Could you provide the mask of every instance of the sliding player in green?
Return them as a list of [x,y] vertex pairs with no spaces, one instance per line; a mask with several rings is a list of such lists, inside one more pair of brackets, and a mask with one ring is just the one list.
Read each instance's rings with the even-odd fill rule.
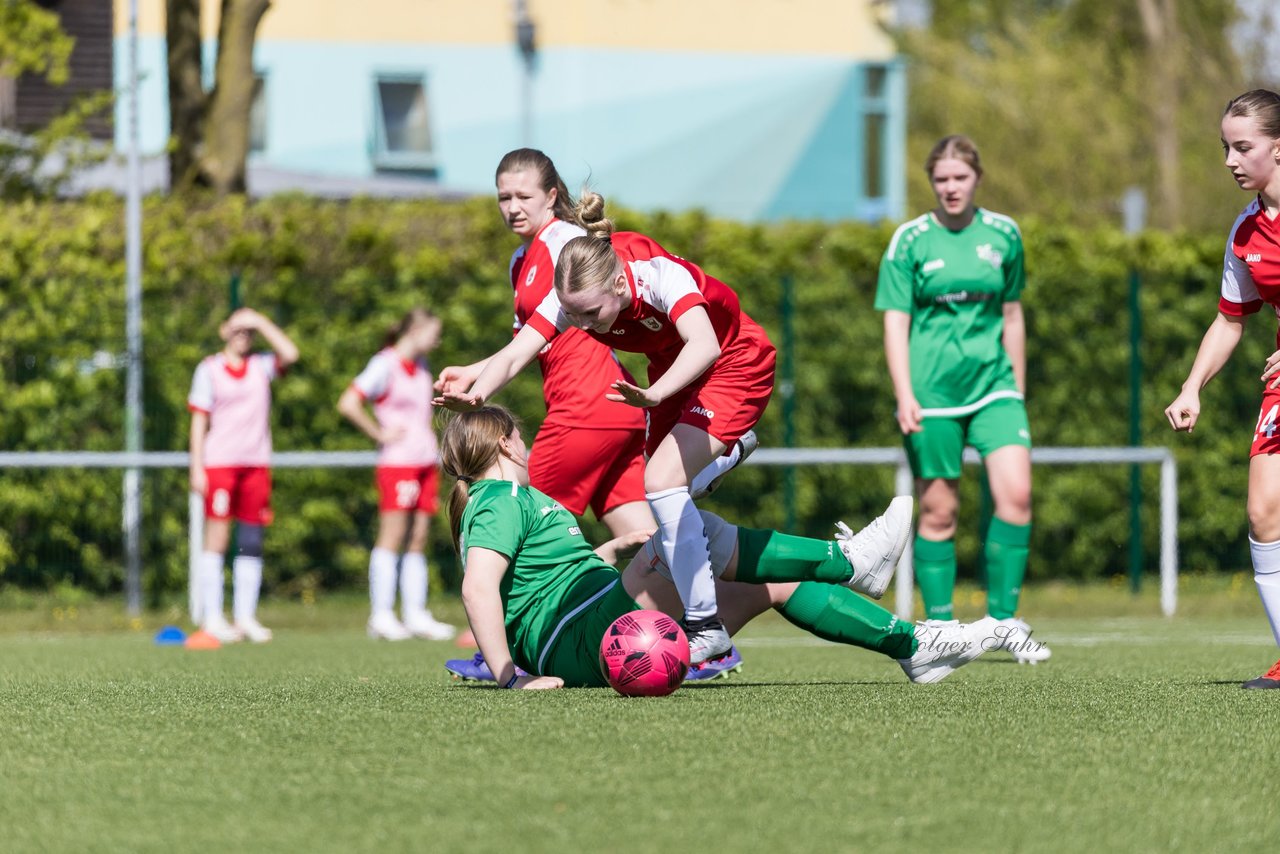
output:
[[958,487],[965,444],[973,445],[984,459],[996,514],[984,533],[989,615],[1001,621],[1000,633],[1020,664],[1049,659],[1049,648],[1030,639],[1030,627],[1015,616],[1027,562],[1031,525],[1031,440],[1025,406],[1025,329],[1020,296],[1024,286],[1024,257],[1020,231],[1012,219],[977,207],[973,199],[983,171],[976,147],[966,136],[947,136],[936,144],[924,164],[937,199],[937,208],[897,228],[881,262],[875,306],[884,313],[885,349],[897,404],[897,418],[916,480],[920,503],[918,534],[914,542],[915,571],[929,621],[950,622],[956,573],[954,538],[957,529]]
[[[456,480],[449,499],[450,527],[464,567],[462,600],[474,635],[499,687],[527,689],[606,685],[598,664],[600,642],[608,626],[621,615],[638,608],[658,609],[678,618],[684,611],[655,538],[627,535],[594,551],[582,536],[576,517],[529,484],[528,456],[518,423],[506,408],[490,405],[456,415],[444,429],[441,445],[442,469]],[[736,527],[710,513],[702,512],[722,616],[730,634],[772,606],[793,624],[825,639],[875,650],[897,660],[912,682],[937,682],[996,642],[994,620],[937,627],[909,625],[854,591],[882,595],[910,533],[910,497],[895,498],[887,513],[856,534],[841,524],[834,540],[825,541]],[[612,565],[619,549],[644,543],[622,574]]]

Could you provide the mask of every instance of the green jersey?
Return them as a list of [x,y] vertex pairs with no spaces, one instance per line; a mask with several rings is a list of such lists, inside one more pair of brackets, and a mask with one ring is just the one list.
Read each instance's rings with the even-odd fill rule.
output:
[[1024,253],[1019,229],[1011,218],[978,208],[971,223],[959,232],[946,229],[931,212],[898,227],[880,264],[875,306],[877,310],[897,310],[911,315],[909,353],[912,388],[925,416],[957,417],[969,414],[1000,398],[1020,398],[1010,360],[1003,346],[1003,303],[1018,301],[1024,286]]
[[500,586],[508,643],[515,663],[530,672],[539,674],[547,653],[564,626],[617,582],[621,574],[597,555],[583,536],[576,518],[555,501],[533,487],[521,487],[512,481],[482,480],[471,485],[460,528],[460,549],[464,565],[468,548],[482,547],[505,555],[511,562]]

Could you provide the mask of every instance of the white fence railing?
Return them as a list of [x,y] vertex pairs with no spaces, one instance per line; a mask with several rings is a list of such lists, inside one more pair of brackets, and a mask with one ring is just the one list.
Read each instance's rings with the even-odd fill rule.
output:
[[[1174,615],[1177,602],[1177,466],[1170,448],[1123,447],[1048,447],[1032,449],[1032,462],[1036,465],[1103,464],[1160,464],[1160,551],[1161,605],[1164,615]],[[896,468],[895,493],[912,494],[914,482],[904,452],[898,448],[760,448],[747,462],[751,465],[790,466],[821,465],[892,465]],[[0,452],[0,468],[187,468],[189,456],[184,452]],[[375,451],[339,452],[276,452],[271,459],[273,468],[372,468],[377,460]],[[902,619],[911,619],[913,608],[913,566],[910,541],[895,575],[895,610]],[[195,496],[189,503],[192,568],[200,551],[200,536],[203,525],[203,503]],[[965,462],[973,465],[981,461],[973,448],[966,449]]]

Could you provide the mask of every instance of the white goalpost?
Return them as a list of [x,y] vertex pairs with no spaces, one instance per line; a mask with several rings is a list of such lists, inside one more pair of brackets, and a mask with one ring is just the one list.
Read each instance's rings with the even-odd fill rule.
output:
[[[1156,464],[1160,466],[1160,598],[1163,614],[1171,616],[1176,612],[1178,564],[1177,543],[1177,467],[1171,449],[1160,447],[1053,447],[1032,449],[1032,465],[1111,464],[1123,465]],[[790,466],[829,465],[868,465],[895,467],[895,494],[912,495],[913,479],[904,452],[899,448],[762,448],[749,458],[747,465]],[[189,456],[184,452],[0,452],[0,469],[12,468],[187,469]],[[373,468],[377,459],[374,451],[345,452],[276,452],[272,458],[272,468]],[[895,613],[904,620],[912,618],[914,577],[910,540],[895,575]],[[192,494],[188,507],[190,560],[189,572],[193,573],[202,547],[203,500]],[[193,620],[199,624],[200,608],[195,585],[189,584],[189,606]],[[129,523],[138,524],[138,515],[125,510],[125,536],[137,536],[139,532],[126,530]],[[965,463],[976,464],[981,460],[971,447],[965,451]]]

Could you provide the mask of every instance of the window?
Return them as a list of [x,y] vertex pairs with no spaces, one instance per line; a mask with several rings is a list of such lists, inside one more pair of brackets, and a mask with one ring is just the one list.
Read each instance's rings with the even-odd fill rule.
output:
[[378,169],[420,171],[430,171],[435,167],[432,145],[424,78],[420,76],[383,76],[377,77],[375,88],[375,127],[374,164]]
[[888,148],[887,136],[889,128],[888,115],[888,86],[889,68],[882,65],[865,65],[863,69],[863,87],[862,108],[863,112],[862,139],[862,195],[867,200],[882,200],[886,195],[886,159]]
[[266,75],[257,72],[254,77],[254,83],[249,116],[249,153],[260,153],[266,151],[267,145],[267,107],[265,99]]
[[864,116],[863,166],[863,195],[869,199],[879,199],[885,195],[883,172],[885,168],[884,155],[885,155],[884,142],[887,124],[886,117],[880,113],[869,113]]

